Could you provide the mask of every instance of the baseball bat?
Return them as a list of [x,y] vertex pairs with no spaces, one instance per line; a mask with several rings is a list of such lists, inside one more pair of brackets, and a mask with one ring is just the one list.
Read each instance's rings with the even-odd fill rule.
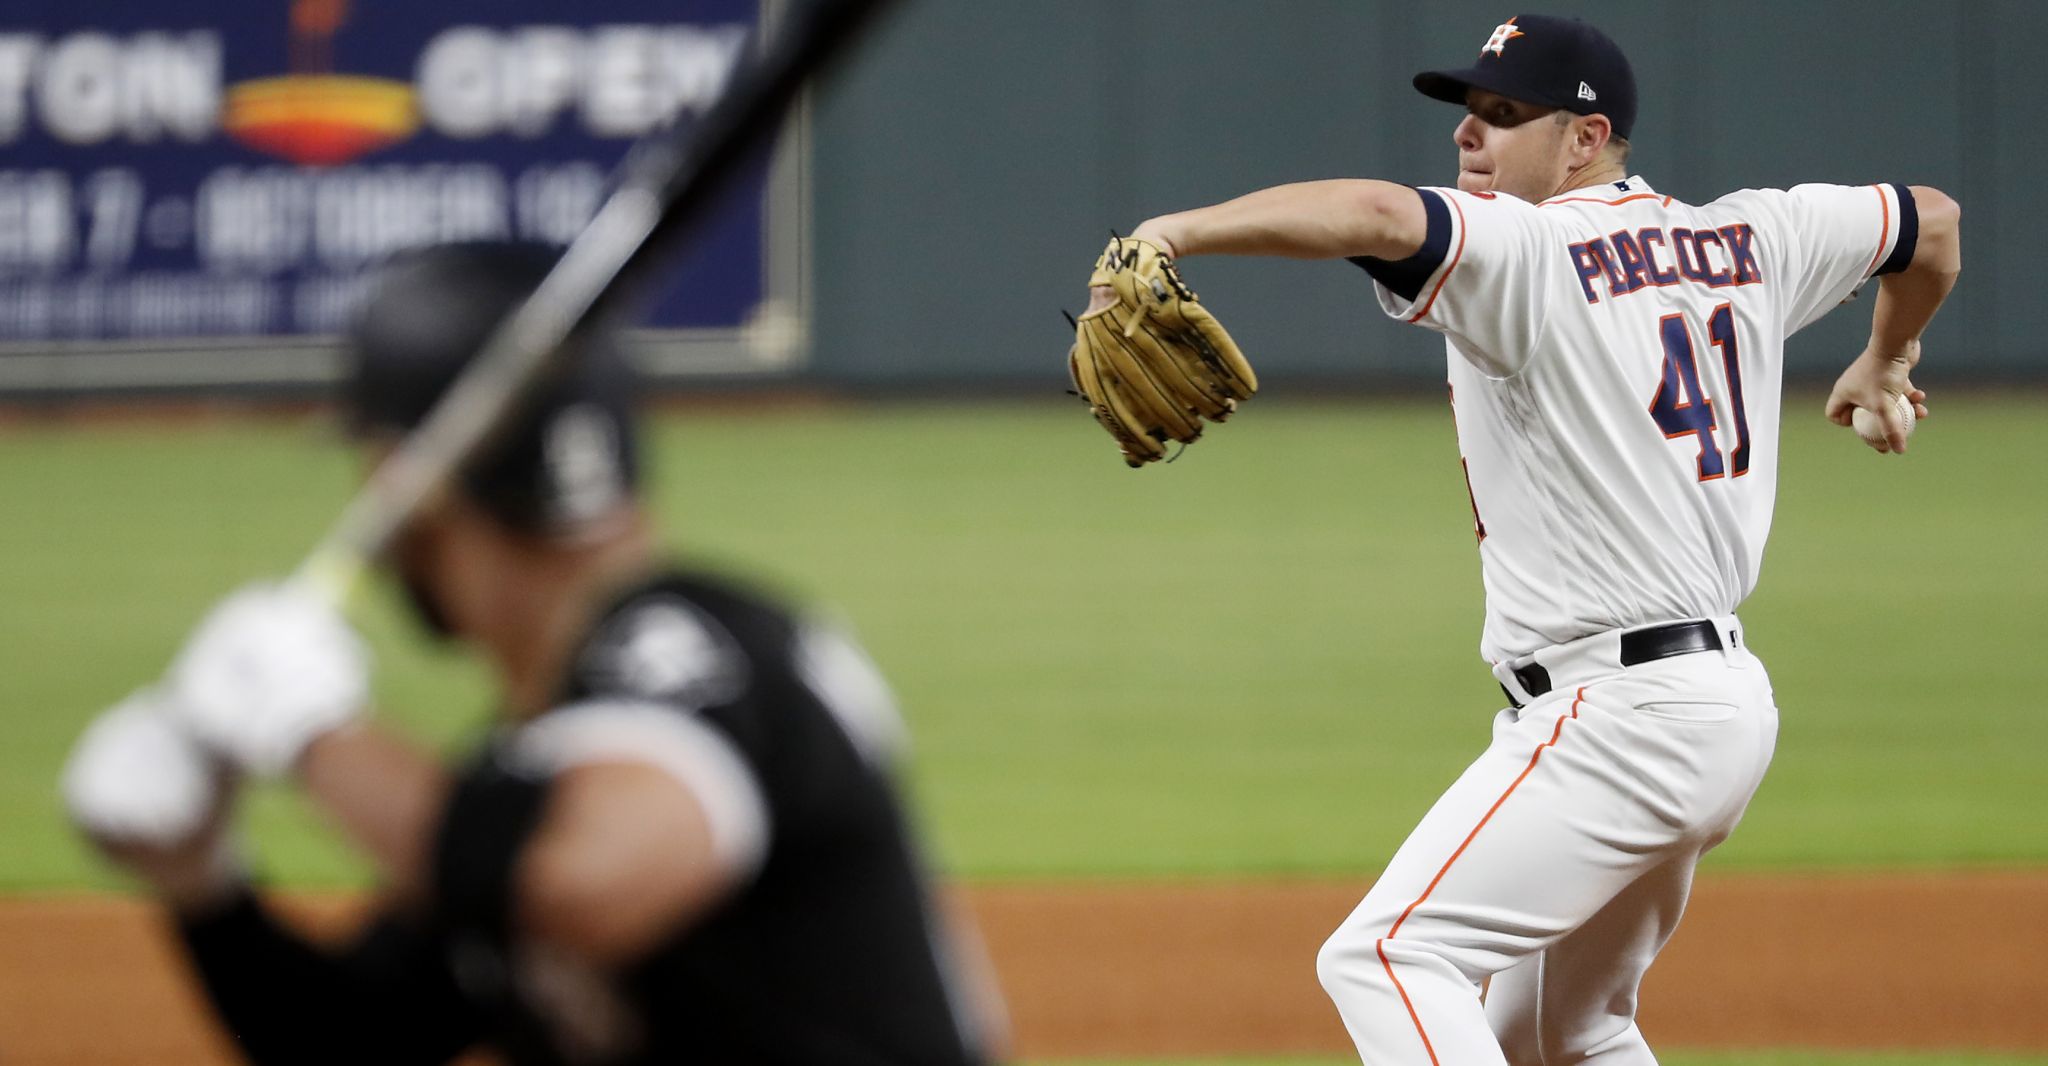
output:
[[615,189],[537,287],[493,332],[476,357],[415,430],[374,471],[290,578],[339,605],[346,602],[367,566],[419,507],[502,428],[528,389],[561,360],[574,333],[603,315],[652,270],[666,245],[688,230],[751,156],[774,136],[808,80],[843,51],[887,0],[796,0],[785,14],[785,26],[736,73],[718,103],[690,130],[671,129],[635,144],[618,167]]

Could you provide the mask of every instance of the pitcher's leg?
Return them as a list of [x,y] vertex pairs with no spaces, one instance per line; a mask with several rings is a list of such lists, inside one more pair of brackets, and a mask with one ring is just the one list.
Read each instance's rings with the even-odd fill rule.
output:
[[1777,714],[1763,666],[1745,652],[1720,659],[1704,657],[1640,672],[1638,680],[1603,691],[1601,702],[1614,728],[1610,736],[1635,754],[1629,763],[1645,780],[1659,782],[1650,792],[1672,823],[1689,827],[1683,839],[1666,851],[1667,859],[1628,885],[1581,926],[1532,957],[1494,977],[1487,996],[1487,1013],[1509,1061],[1518,1064],[1596,1063],[1600,1066],[1645,1066],[1656,1062],[1635,1022],[1637,993],[1643,974],[1675,930],[1685,908],[1698,858],[1733,832],[1769,764],[1775,744]]
[[1616,822],[1630,823],[1629,836],[1641,837],[1626,809],[1614,816],[1612,752],[1581,714],[1580,699],[1553,699],[1498,719],[1493,743],[1439,799],[1394,857],[1372,890],[1326,943],[1318,957],[1318,972],[1365,1061],[1373,1066],[1503,1063],[1480,1001],[1479,984],[1486,977],[1541,949],[1583,921],[1657,858],[1649,852],[1618,851],[1611,840]]
[[1696,855],[1678,857],[1642,875],[1573,933],[1491,979],[1485,1009],[1508,1062],[1518,1066],[1562,1066],[1583,1062],[1603,1066],[1655,1066],[1656,1061],[1635,1023],[1637,992],[1642,976],[1676,928],[1689,893]]

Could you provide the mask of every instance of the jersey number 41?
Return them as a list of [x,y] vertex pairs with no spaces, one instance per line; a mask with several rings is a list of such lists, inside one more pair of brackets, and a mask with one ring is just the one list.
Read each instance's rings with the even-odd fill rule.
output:
[[1712,481],[1731,474],[1739,478],[1749,470],[1750,446],[1732,304],[1723,302],[1708,316],[1707,335],[1711,347],[1720,349],[1734,421],[1735,448],[1725,457],[1714,435],[1719,427],[1713,402],[1702,388],[1693,336],[1684,313],[1663,315],[1658,326],[1664,356],[1661,381],[1648,409],[1651,418],[1669,440],[1693,435],[1698,441],[1697,469],[1699,482]]

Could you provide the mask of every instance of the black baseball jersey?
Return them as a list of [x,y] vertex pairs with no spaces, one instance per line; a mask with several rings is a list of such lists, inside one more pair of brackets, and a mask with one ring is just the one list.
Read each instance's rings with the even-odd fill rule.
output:
[[[458,782],[442,827],[431,916],[385,915],[347,954],[323,954],[282,930],[250,899],[185,929],[188,943],[225,1022],[256,1062],[442,1062],[477,1042],[492,1044],[516,1064],[600,1063],[964,1065],[983,1061],[973,1024],[950,976],[952,956],[891,782],[890,759],[902,737],[887,690],[859,648],[837,627],[800,619],[752,591],[702,573],[676,572],[636,588],[603,613],[574,654],[557,708],[496,738]],[[508,932],[510,870],[538,815],[552,771],[621,748],[683,776],[704,808],[717,849],[751,875],[727,897],[623,974],[600,976],[548,957]]]

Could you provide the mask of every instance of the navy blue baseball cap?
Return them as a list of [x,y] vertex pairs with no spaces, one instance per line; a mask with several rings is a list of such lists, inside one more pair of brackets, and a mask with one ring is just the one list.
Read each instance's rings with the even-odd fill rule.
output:
[[[360,438],[402,435],[422,424],[503,321],[548,274],[559,254],[555,248],[522,241],[475,241],[418,248],[399,253],[380,266],[346,336],[339,404],[347,427]],[[458,474],[467,494],[505,525],[541,535],[566,532],[629,495],[638,483],[635,398],[637,382],[615,329],[601,325],[574,341],[579,350],[556,371],[533,383],[505,426]]]
[[1525,102],[1563,109],[1581,115],[1603,114],[1610,120],[1615,137],[1629,138],[1637,110],[1637,89],[1631,66],[1619,47],[1599,29],[1575,19],[1541,15],[1515,15],[1494,29],[1473,66],[1462,69],[1423,72],[1413,77],[1414,88],[1433,98],[1463,105],[1468,87],[1475,87]]

